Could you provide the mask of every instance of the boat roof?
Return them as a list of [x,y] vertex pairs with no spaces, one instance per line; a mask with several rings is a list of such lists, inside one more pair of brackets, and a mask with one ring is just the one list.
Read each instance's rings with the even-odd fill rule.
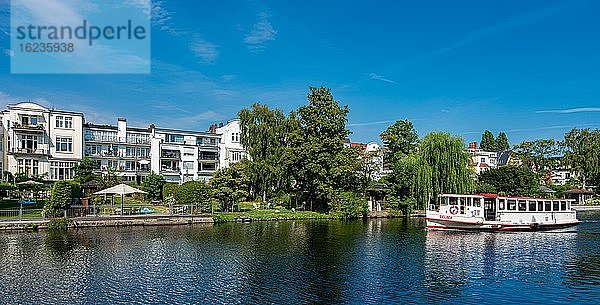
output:
[[494,198],[515,199],[534,200],[551,201],[555,200],[568,201],[575,201],[574,199],[560,198],[540,198],[534,197],[512,196],[501,196],[497,194],[491,193],[481,193],[479,194],[441,194],[438,196],[447,197],[469,197],[490,198]]

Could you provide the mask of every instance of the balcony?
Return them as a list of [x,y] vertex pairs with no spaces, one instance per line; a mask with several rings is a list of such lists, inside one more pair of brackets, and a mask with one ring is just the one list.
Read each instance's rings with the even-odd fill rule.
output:
[[14,122],[12,127],[14,131],[26,132],[31,133],[43,133],[45,132],[44,127],[42,124],[22,124]]
[[181,155],[179,151],[171,151],[163,150],[161,153],[161,159],[170,159],[179,160],[181,157]]
[[8,152],[9,154],[20,155],[49,155],[49,150],[45,149],[37,148],[11,148]]
[[215,161],[219,159],[219,158],[218,154],[203,153],[201,152],[198,156],[198,160]]

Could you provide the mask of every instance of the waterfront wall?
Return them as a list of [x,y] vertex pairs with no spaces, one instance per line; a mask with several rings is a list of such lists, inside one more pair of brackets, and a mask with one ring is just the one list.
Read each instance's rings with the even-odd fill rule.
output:
[[[213,223],[213,217],[197,216],[164,215],[166,216],[121,216],[99,217],[89,217],[73,218],[69,219],[69,228],[104,227],[137,226],[149,226],[172,225],[187,225],[201,223]],[[0,222],[0,230],[21,230],[44,229],[48,227],[49,220],[34,220],[30,221],[12,221]]]

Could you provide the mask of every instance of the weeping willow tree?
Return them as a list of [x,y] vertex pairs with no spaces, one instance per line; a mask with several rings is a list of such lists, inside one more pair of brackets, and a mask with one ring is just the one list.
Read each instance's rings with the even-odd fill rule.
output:
[[469,164],[469,158],[468,154],[464,149],[464,141],[459,137],[454,137],[447,133],[439,132],[433,132],[424,137],[419,146],[418,158],[413,161],[415,170],[413,188],[414,196],[417,203],[417,207],[422,209],[426,207],[430,200],[436,198],[438,194],[445,193],[470,193],[474,191],[475,187],[475,181],[473,172],[468,168]]
[[255,194],[260,194],[264,199],[269,196],[274,192],[286,189],[290,182],[284,155],[285,157],[287,146],[287,142],[292,125],[284,113],[278,109],[271,109],[267,106],[259,103],[255,103],[248,109],[242,109],[239,113],[241,133],[240,138],[242,144],[248,152],[252,160],[249,164],[249,171],[251,188]]

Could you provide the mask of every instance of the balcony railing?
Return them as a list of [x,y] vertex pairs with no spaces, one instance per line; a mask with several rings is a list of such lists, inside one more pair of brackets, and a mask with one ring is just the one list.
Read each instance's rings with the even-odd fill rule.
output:
[[49,155],[49,150],[40,148],[11,148],[8,152],[11,154],[22,154],[41,155]]
[[13,129],[17,131],[23,131],[42,132],[43,134],[44,130],[44,126],[41,124],[24,124],[16,123],[17,122],[13,123]]
[[213,161],[220,159],[218,157],[218,155],[199,155],[198,159],[200,160],[204,160]]

